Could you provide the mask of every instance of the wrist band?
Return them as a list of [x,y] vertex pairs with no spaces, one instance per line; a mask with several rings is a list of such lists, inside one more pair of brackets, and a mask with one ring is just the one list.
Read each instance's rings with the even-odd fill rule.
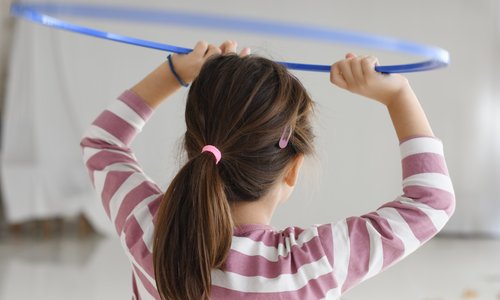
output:
[[182,86],[187,87],[189,86],[189,84],[183,81],[181,77],[179,76],[174,67],[172,60],[172,54],[169,54],[167,58],[168,60],[169,66],[173,74],[176,79]]

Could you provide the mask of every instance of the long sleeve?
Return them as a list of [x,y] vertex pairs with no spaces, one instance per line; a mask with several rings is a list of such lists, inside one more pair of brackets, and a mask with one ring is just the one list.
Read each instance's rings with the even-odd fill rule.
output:
[[399,196],[393,201],[385,204],[375,211],[359,217],[351,217],[336,223],[323,225],[318,228],[319,235],[332,268],[333,278],[336,282],[336,288],[331,290],[331,295],[339,296],[357,284],[379,273],[410,254],[436,234],[442,229],[454,211],[455,201],[453,188],[445,162],[442,143],[438,139],[426,137],[409,139],[400,145],[402,161],[403,178],[402,182],[403,194]]
[[86,132],[81,142],[84,162],[88,169],[91,180],[96,192],[100,195],[104,209],[115,228],[129,258],[132,263],[134,274],[141,281],[138,281],[140,289],[145,289],[150,295],[157,295],[154,283],[154,276],[152,260],[152,253],[154,226],[153,219],[162,197],[163,193],[157,185],[144,174],[129,146],[135,137],[141,130],[153,112],[141,98],[131,91],[126,91],[118,99],[113,101],[108,108],[99,115]]
[[[245,230],[236,230],[228,257],[223,269],[212,271],[212,299],[335,299],[357,284],[379,273],[410,254],[441,230],[454,211],[455,201],[453,189],[444,158],[442,142],[434,138],[414,138],[400,144],[403,174],[402,185],[403,193],[394,200],[383,205],[379,209],[361,216],[348,218],[335,223],[312,226],[304,229],[292,226],[278,233],[267,227],[247,226]],[[134,293],[144,299],[159,299],[155,286],[152,255],[154,224],[153,220],[163,195],[159,187],[144,174],[128,146],[153,112],[136,94],[127,91],[96,119],[85,134],[81,143],[85,162],[94,187],[101,197],[104,209],[117,231],[126,253],[131,261],[134,274]]]
[[442,229],[454,211],[455,202],[453,189],[444,159],[442,143],[438,139],[430,138],[414,138],[401,144],[403,178],[402,183],[403,193],[393,201],[386,203],[376,210],[361,216],[352,217],[333,223],[311,226],[306,228],[290,227],[278,232],[262,225],[258,227],[248,226],[236,232],[224,269],[214,272],[212,277],[214,286],[212,292],[213,299],[336,299],[357,284],[379,273],[401,260],[419,247]]

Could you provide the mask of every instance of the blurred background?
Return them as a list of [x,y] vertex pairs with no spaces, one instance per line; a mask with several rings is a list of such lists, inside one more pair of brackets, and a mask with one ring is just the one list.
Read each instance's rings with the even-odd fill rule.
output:
[[[79,142],[85,128],[109,102],[135,83],[165,59],[165,53],[55,30],[9,16],[10,1],[0,0],[0,88],[1,132],[0,165],[1,175],[0,230],[0,299],[129,299],[131,290],[129,265],[92,189],[81,160]],[[255,1],[216,0],[208,1],[175,1],[145,0],[140,7],[213,14],[359,31],[442,47],[451,53],[451,65],[445,69],[407,75],[431,121],[435,134],[444,141],[446,155],[458,202],[455,214],[441,234],[403,262],[346,294],[342,299],[407,299],[411,300],[500,299],[500,99],[500,0],[380,1],[291,0]],[[378,104],[343,91],[330,84],[327,73],[295,72],[317,103],[316,131],[318,155],[309,161],[294,195],[276,214],[272,224],[277,228],[325,223],[371,211],[400,193],[400,169],[398,144],[385,108]],[[191,48],[200,39],[219,44],[226,39],[236,39],[242,47],[251,47],[253,52],[273,59],[309,63],[332,64],[348,52],[377,55],[383,65],[415,62],[422,58],[356,47],[231,31],[156,25],[62,17],[68,21],[117,33]],[[179,168],[179,142],[184,130],[183,115],[187,90],[183,90],[160,108],[132,146],[145,171],[164,188]],[[139,7],[137,0],[107,0],[106,5]],[[101,0],[89,0],[84,3],[102,4]],[[52,3],[78,3],[73,0]]]

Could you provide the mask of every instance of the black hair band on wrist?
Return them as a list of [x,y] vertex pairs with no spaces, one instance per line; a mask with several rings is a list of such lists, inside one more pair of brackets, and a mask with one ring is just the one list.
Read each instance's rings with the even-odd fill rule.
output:
[[179,76],[174,67],[172,59],[172,54],[169,54],[167,58],[168,60],[169,66],[173,74],[176,79],[182,86],[187,87],[190,85],[187,83]]

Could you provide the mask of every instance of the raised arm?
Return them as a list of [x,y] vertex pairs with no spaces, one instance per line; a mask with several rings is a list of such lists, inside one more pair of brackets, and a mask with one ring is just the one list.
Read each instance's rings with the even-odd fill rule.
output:
[[[93,186],[100,197],[105,211],[120,238],[128,256],[134,267],[134,272],[145,274],[139,277],[144,287],[154,295],[154,278],[151,254],[152,250],[154,229],[153,222],[159,204],[162,199],[163,192],[143,171],[129,146],[151,116],[155,108],[182,86],[175,77],[167,61],[147,76],[130,90],[125,92],[105,109],[87,129],[81,141],[84,162],[88,170]],[[178,75],[186,82],[191,82],[198,74],[204,62],[212,55],[234,52],[237,43],[227,41],[217,48],[204,42],[199,42],[191,53],[186,55],[176,55],[172,56],[172,62]],[[244,49],[243,55],[249,51]]]
[[441,141],[435,138],[425,114],[405,77],[395,74],[390,75],[377,73],[374,68],[378,61],[373,57],[358,57],[349,53],[345,59],[334,64],[331,69],[331,80],[335,85],[352,92],[376,100],[387,107],[400,143],[402,168],[403,172],[402,185],[403,193],[393,201],[384,204],[376,210],[361,216],[347,218],[339,222],[320,226],[318,232],[332,268],[332,274],[337,286],[329,292],[331,296],[339,296],[357,284],[379,273],[408,255],[440,231],[449,219],[454,210],[455,202],[453,188],[446,165]]
[[399,74],[382,74],[375,71],[374,68],[378,63],[377,59],[371,56],[363,57],[356,56],[352,54],[347,54],[345,60],[340,61],[332,66],[330,77],[332,83],[351,92],[364,96],[377,101],[385,105],[388,110],[398,137],[401,142],[413,137],[420,136],[434,136],[430,125],[422,108],[407,79]]

